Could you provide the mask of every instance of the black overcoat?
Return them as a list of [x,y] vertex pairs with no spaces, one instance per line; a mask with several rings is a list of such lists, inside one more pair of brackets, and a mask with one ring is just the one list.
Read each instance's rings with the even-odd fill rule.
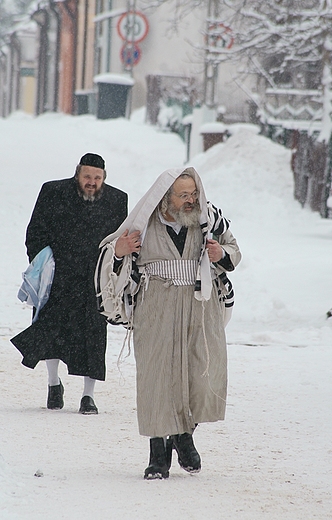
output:
[[40,192],[27,229],[26,240],[27,253],[30,261],[47,245],[51,247],[55,262],[55,272],[49,300],[39,314],[38,321],[10,340],[23,355],[22,364],[33,369],[40,360],[49,359],[60,359],[67,364],[69,374],[85,376],[101,380],[105,380],[106,318],[97,311],[97,301],[94,286],[94,273],[99,251],[99,244],[104,237],[115,231],[127,216],[127,194],[118,189],[105,184],[100,199],[93,201],[86,201],[78,194],[76,178],[48,182],[43,185]]

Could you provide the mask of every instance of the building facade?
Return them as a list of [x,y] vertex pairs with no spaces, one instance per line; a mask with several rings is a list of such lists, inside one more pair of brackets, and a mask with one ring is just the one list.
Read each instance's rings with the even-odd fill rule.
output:
[[[33,104],[21,96],[15,103],[8,103],[8,86],[5,79],[10,68],[27,69],[21,58],[15,56],[15,40],[8,38],[5,61],[0,53],[0,99],[7,95],[7,108],[1,112],[3,116],[18,109],[31,111],[31,104],[36,115],[51,110],[70,114],[95,113],[98,100],[98,85],[94,79],[103,74],[130,76],[133,80],[129,101],[131,110],[150,104],[156,114],[161,103],[176,99],[190,108],[204,103],[206,12],[205,8],[194,8],[175,29],[172,24],[176,0],[167,2],[155,10],[144,0],[45,0],[38,4],[38,9],[29,13],[29,23],[34,26],[34,56],[33,63],[35,91]],[[234,82],[232,64],[219,64],[215,85],[215,104],[224,107],[222,112],[233,121],[243,121],[248,119],[248,97]],[[28,82],[23,74],[20,79],[21,85]],[[17,94],[10,87],[12,97]]]

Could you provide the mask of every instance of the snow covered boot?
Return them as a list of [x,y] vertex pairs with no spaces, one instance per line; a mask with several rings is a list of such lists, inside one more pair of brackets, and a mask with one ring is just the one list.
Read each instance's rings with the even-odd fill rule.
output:
[[201,469],[201,461],[200,456],[195,447],[194,444],[192,435],[188,433],[181,434],[172,436],[173,441],[173,445],[178,455],[178,461],[180,466],[186,471],[190,473],[198,473]]
[[47,407],[49,409],[62,409],[64,405],[63,394],[64,396],[64,388],[62,384],[61,379],[59,385],[52,386],[48,386],[48,390]]
[[164,439],[160,437],[150,438],[150,453],[149,466],[145,470],[144,475],[144,479],[150,480],[157,479],[165,479],[169,477],[169,467],[167,461],[166,454],[166,450],[165,446]]

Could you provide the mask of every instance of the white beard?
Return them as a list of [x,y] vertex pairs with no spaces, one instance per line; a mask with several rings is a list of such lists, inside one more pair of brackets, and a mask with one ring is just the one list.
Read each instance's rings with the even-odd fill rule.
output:
[[194,204],[192,211],[188,212],[185,211],[183,206],[179,209],[174,208],[173,204],[170,202],[167,210],[170,215],[175,219],[177,223],[184,227],[190,228],[199,226],[200,208],[198,203]]

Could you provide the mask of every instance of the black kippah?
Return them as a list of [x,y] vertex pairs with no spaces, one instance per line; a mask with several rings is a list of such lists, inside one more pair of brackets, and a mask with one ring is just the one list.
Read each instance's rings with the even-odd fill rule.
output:
[[91,166],[97,168],[99,168],[105,170],[105,162],[103,158],[100,155],[92,153],[87,153],[81,157],[79,164],[82,165]]

